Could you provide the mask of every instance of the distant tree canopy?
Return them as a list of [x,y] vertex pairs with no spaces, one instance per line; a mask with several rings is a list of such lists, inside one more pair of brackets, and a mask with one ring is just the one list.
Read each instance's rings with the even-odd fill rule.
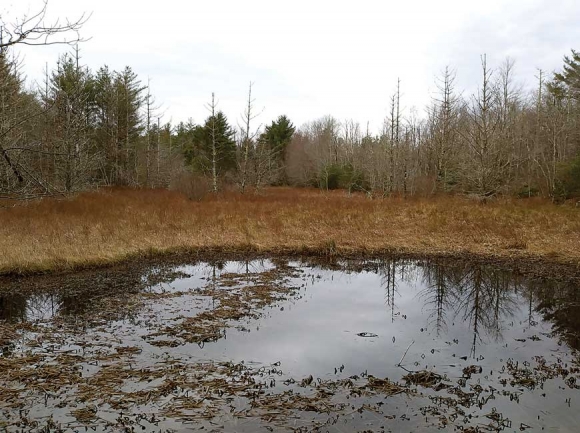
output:
[[553,81],[548,85],[548,89],[556,96],[561,98],[567,96],[576,100],[576,101],[580,101],[580,53],[574,50],[572,50],[571,56],[565,56],[563,70],[560,72],[554,74]]
[[97,72],[94,78],[95,132],[97,142],[102,144],[103,151],[106,155],[102,169],[104,175],[108,181],[117,184],[130,184],[137,157],[135,143],[139,142],[146,128],[143,121],[144,92],[147,88],[142,85],[136,74],[128,67],[119,72],[111,72],[107,66],[103,66]]
[[178,139],[181,135],[185,141],[184,155],[187,163],[195,169],[199,170],[207,174],[211,171],[213,144],[215,138],[216,154],[216,164],[219,176],[221,176],[236,169],[236,152],[235,131],[229,124],[226,117],[223,112],[219,111],[213,116],[209,116],[206,120],[204,124],[192,127],[192,125],[181,125],[178,129]]
[[52,133],[50,137],[51,147],[54,152],[53,167],[55,178],[59,180],[66,192],[78,191],[84,189],[85,185],[89,182],[96,163],[95,155],[98,151],[95,146],[95,141],[90,139],[93,132],[89,126],[94,117],[95,95],[93,78],[87,69],[78,67],[71,56],[66,55],[61,57],[58,68],[51,74],[45,102],[52,107],[47,123]]
[[275,155],[275,158],[279,161],[284,161],[286,149],[290,142],[296,129],[287,116],[281,115],[269,125],[265,129],[258,140],[267,145]]
[[580,198],[580,153],[574,160],[560,164],[557,178],[558,176],[556,187],[556,196],[560,198]]
[[196,126],[192,119],[190,119],[186,122],[181,122],[173,129],[173,142],[176,147],[181,150],[184,156],[186,166],[192,166],[199,151],[196,147],[197,140],[196,139]]
[[526,92],[514,83],[514,63],[509,60],[495,68],[490,67],[485,56],[481,57],[481,71],[476,93],[464,97],[455,87],[455,72],[448,67],[437,79],[437,90],[423,117],[403,109],[401,80],[397,82],[382,129],[374,134],[354,120],[341,121],[329,115],[296,128],[287,115],[280,115],[261,131],[252,121],[258,116],[253,109],[252,84],[245,104],[239,104],[243,122],[238,131],[231,126],[212,95],[210,115],[201,125],[191,120],[174,125],[163,123],[150,90],[130,67],[115,72],[104,65],[94,72],[81,63],[77,46],[46,71],[44,82],[32,91],[28,89],[10,47],[23,41],[0,48],[0,198],[28,199],[48,195],[65,195],[105,185],[173,187],[187,177],[191,181],[188,188],[198,196],[200,187],[217,191],[227,182],[237,185],[240,191],[255,190],[267,185],[315,186],[325,190],[338,188],[380,197],[395,195],[466,194],[484,197],[506,194],[522,197],[538,195],[559,201],[580,196],[580,52],[574,51],[563,58],[563,68],[552,76],[540,72],[533,92]]

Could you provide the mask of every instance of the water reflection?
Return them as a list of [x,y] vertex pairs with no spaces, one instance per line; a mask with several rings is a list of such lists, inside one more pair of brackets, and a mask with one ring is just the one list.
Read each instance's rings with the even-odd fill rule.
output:
[[[399,260],[314,262],[278,260],[216,261],[118,271],[101,271],[48,279],[16,281],[12,287],[0,287],[0,358],[18,350],[45,350],[54,332],[62,342],[63,366],[72,359],[68,352],[82,347],[82,353],[103,357],[129,356],[141,368],[130,371],[154,371],[165,356],[174,365],[211,361],[258,366],[275,366],[277,376],[270,387],[281,387],[282,379],[334,380],[371,375],[399,382],[407,371],[434,371],[459,387],[445,388],[427,404],[449,404],[449,395],[468,396],[465,416],[476,415],[472,422],[479,423],[492,410],[478,394],[483,389],[498,391],[496,405],[507,416],[535,426],[574,425],[578,407],[571,406],[569,398],[576,392],[575,382],[536,382],[542,386],[526,391],[525,404],[518,405],[526,382],[511,384],[505,374],[506,362],[524,367],[539,356],[564,364],[574,362],[562,340],[575,349],[580,346],[580,296],[576,286],[553,281],[528,280],[495,268],[471,263]],[[271,298],[267,291],[274,286],[295,288]],[[481,373],[468,384],[465,371],[472,368]],[[404,407],[391,404],[388,411],[410,410],[408,400]],[[49,321],[48,326],[26,326],[26,322]],[[410,425],[409,431],[424,431]],[[51,409],[43,408],[37,415]]]
[[[237,274],[246,277],[245,283],[251,284],[251,276],[277,268],[296,266],[307,269],[355,274],[360,271],[371,271],[379,276],[378,282],[384,293],[384,302],[391,323],[405,314],[397,304],[412,291],[426,317],[427,326],[439,338],[447,333],[450,325],[460,321],[469,329],[471,346],[470,355],[476,357],[479,344],[489,341],[501,341],[506,327],[515,320],[515,312],[527,308],[527,323],[531,326],[541,319],[551,323],[554,331],[572,348],[580,350],[580,293],[574,285],[546,280],[526,280],[507,271],[471,263],[441,263],[422,261],[326,262],[305,263],[276,258],[270,260],[224,261],[202,262],[178,267],[149,269],[144,271],[95,277],[94,273],[59,278],[58,287],[76,288],[71,290],[45,292],[38,290],[26,295],[11,289],[8,295],[0,284],[0,321],[34,321],[85,314],[93,309],[96,299],[119,296],[121,287],[124,292],[156,290],[160,287],[178,290],[202,287],[209,284],[213,287],[218,285],[223,274]],[[315,281],[314,275],[310,273],[311,283]]]
[[176,267],[162,266],[141,270],[88,272],[65,276],[45,276],[34,279],[12,280],[4,284],[0,283],[0,321],[12,322],[19,321],[35,322],[52,319],[57,316],[64,317],[90,313],[99,300],[118,299],[132,293],[173,290],[187,290],[209,284],[215,287],[219,282],[221,277],[226,274],[247,275],[246,282],[249,283],[252,275],[259,274],[278,267],[287,266],[287,260],[277,260],[250,260],[241,262],[218,260],[207,262],[200,262]]
[[431,309],[437,329],[445,328],[449,316],[454,320],[463,320],[469,323],[473,333],[472,348],[472,355],[475,355],[476,347],[484,334],[496,341],[502,341],[502,333],[507,325],[513,321],[516,310],[526,306],[528,326],[535,326],[538,313],[544,321],[552,323],[553,331],[565,340],[568,345],[575,349],[580,349],[580,293],[576,285],[548,280],[527,280],[506,271],[485,266],[467,264],[451,266],[450,265],[421,264],[426,287],[423,291],[425,307]]
[[[391,322],[394,322],[396,306],[396,298],[398,294],[398,287],[396,274],[397,268],[396,263],[393,261],[380,264],[378,272],[381,278],[381,285],[385,292],[385,302],[390,311],[391,318]],[[401,278],[403,274],[402,267],[401,268]]]
[[423,279],[427,284],[422,293],[426,301],[426,308],[432,310],[430,317],[434,318],[436,328],[438,333],[447,326],[447,317],[451,317],[453,321],[461,320],[469,324],[472,334],[471,357],[476,357],[476,347],[482,340],[483,333],[497,341],[502,339],[502,332],[504,325],[512,319],[517,305],[517,296],[515,292],[517,285],[513,277],[507,272],[487,267],[469,265],[459,266],[427,265],[422,265]]
[[422,268],[423,272],[422,281],[425,287],[420,294],[420,298],[424,304],[424,308],[429,312],[428,321],[429,325],[434,327],[438,336],[447,331],[447,311],[451,306],[450,293],[455,285],[453,276],[445,266],[438,265],[426,266]]
[[580,351],[580,292],[576,286],[560,282],[548,281],[546,282],[533,282],[528,285],[530,304],[535,303],[535,310],[542,315],[543,319],[552,323],[554,331],[571,347]]
[[0,321],[10,321],[14,318],[24,318],[26,315],[27,297],[19,295],[6,295],[4,296],[0,296]]
[[[393,260],[387,260],[371,264],[359,265],[360,269],[371,269],[380,275],[380,284],[384,291],[385,302],[392,323],[398,314],[397,301],[402,295],[398,286],[404,283],[422,287],[417,297],[427,315],[427,323],[439,337],[447,332],[449,322],[462,321],[468,324],[471,334],[471,357],[476,357],[478,345],[489,340],[498,342],[503,340],[503,331],[515,321],[516,311],[520,310],[525,302],[527,310],[526,319],[530,327],[536,325],[538,320],[543,320],[552,324],[553,332],[563,339],[573,349],[580,350],[580,292],[575,284],[543,279],[528,280],[510,272],[489,266],[470,263],[440,263],[425,261],[412,262]],[[335,264],[321,267],[335,269]]]
[[49,293],[41,293],[27,296],[17,295],[0,295],[0,320],[11,322],[16,321],[26,321],[33,322],[47,320],[51,319],[56,316],[73,316],[85,313],[90,307],[95,298],[83,294],[83,296],[64,296],[59,294]]

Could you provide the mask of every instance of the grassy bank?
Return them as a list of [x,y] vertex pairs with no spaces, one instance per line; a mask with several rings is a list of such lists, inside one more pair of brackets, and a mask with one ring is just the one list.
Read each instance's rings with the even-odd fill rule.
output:
[[117,262],[131,257],[176,251],[210,250],[220,252],[293,253],[346,254],[392,252],[419,254],[471,254],[481,256],[542,259],[580,264],[580,209],[534,200],[500,200],[483,205],[458,197],[404,200],[400,199],[370,200],[362,195],[348,197],[344,192],[322,193],[318,190],[268,189],[262,194],[226,194],[199,202],[191,201],[180,194],[163,190],[120,190],[85,193],[68,200],[45,200],[22,206],[0,209],[0,273],[23,273],[70,269]]

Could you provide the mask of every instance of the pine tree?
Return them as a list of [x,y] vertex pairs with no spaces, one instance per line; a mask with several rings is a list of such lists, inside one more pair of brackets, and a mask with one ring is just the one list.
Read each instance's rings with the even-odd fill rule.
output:
[[53,181],[66,192],[78,191],[85,188],[93,175],[97,163],[94,142],[91,138],[91,127],[94,103],[93,78],[89,71],[78,64],[78,59],[68,55],[63,55],[60,60],[58,68],[53,73],[50,79],[50,88],[48,97],[52,108],[51,128],[54,136],[55,172],[56,177]]
[[208,117],[202,127],[196,127],[193,134],[194,138],[194,147],[200,150],[201,156],[197,161],[201,169],[205,172],[209,173],[212,168],[212,128],[215,135],[216,159],[216,170],[218,176],[222,176],[236,169],[236,146],[234,138],[235,133],[233,129],[229,124],[226,117],[220,110],[213,116]]
[[[267,170],[267,176],[275,183],[287,183],[285,168],[286,150],[291,141],[296,129],[290,120],[283,114],[265,128],[258,141],[256,152],[256,166]],[[266,159],[268,161],[258,161]]]
[[554,74],[553,80],[547,84],[549,95],[548,101],[544,101],[542,129],[546,138],[545,143],[550,145],[541,147],[541,157],[537,159],[539,164],[543,169],[542,173],[548,179],[550,194],[554,200],[569,196],[573,192],[580,194],[578,174],[578,169],[580,158],[580,99],[580,52],[572,50],[572,55],[564,57],[563,71]]
[[192,119],[190,119],[186,122],[180,122],[175,129],[175,134],[173,138],[173,147],[180,150],[185,160],[185,164],[188,166],[195,167],[197,158],[199,157],[200,151],[197,145],[200,141],[196,139],[196,126]]
[[275,160],[281,163],[284,161],[286,149],[291,140],[296,128],[288,118],[287,116],[281,115],[268,126],[266,126],[264,133],[260,136],[260,141],[267,144],[273,153]]
[[118,149],[118,137],[117,132],[119,120],[117,116],[118,112],[117,107],[118,100],[116,90],[113,79],[113,73],[110,72],[108,67],[104,66],[98,70],[95,76],[94,83],[95,125],[95,139],[100,151],[104,155],[102,171],[103,179],[106,184],[113,184],[117,178],[117,174],[119,154]]
[[141,82],[131,68],[127,66],[123,71],[115,74],[114,84],[116,97],[117,117],[117,155],[116,159],[117,169],[117,174],[114,181],[115,184],[126,184],[135,182],[138,162],[137,153],[140,138],[144,128],[141,112],[145,101],[144,92],[146,88]]
[[580,53],[572,49],[572,57],[566,56],[564,58],[564,66],[562,72],[554,74],[554,79],[548,86],[548,88],[553,95],[560,98],[566,96],[576,100],[576,101],[580,101]]

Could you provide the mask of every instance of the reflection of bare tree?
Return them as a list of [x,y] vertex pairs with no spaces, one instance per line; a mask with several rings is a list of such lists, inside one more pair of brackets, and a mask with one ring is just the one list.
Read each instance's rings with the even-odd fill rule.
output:
[[534,312],[535,314],[534,302],[535,304],[537,296],[535,295],[534,284],[523,284],[523,290],[522,294],[527,298],[528,302],[528,325],[532,326],[536,323]]
[[497,339],[501,338],[502,328],[502,324],[505,319],[513,317],[517,304],[516,298],[519,285],[519,281],[513,274],[503,271],[496,270],[488,268],[486,273],[488,276],[486,281],[488,289],[492,291],[493,320],[490,327],[490,331],[494,333]]
[[73,296],[64,294],[46,293],[36,293],[28,296],[16,295],[5,295],[0,297],[0,320],[13,321],[31,321],[46,320],[58,315],[63,316],[76,315],[84,313],[95,299],[86,293],[84,296]]
[[213,291],[217,286],[217,282],[222,272],[227,266],[227,262],[219,260],[215,260],[205,263],[198,263],[192,267],[195,274],[200,275],[205,278],[209,282],[209,286]]
[[[243,272],[246,277],[246,282],[248,285],[251,281],[251,275],[257,274],[265,272],[268,268],[266,261],[263,259],[256,259],[252,260],[247,260],[238,263],[238,273],[242,273],[241,269],[243,265]],[[279,264],[277,266],[275,260],[273,260],[275,267],[286,264],[284,260],[279,260]]]
[[[377,272],[380,276],[380,283],[385,292],[385,303],[390,308],[391,316],[391,321],[393,322],[396,315],[396,297],[400,295],[398,289],[398,282],[408,282],[412,281],[413,277],[414,266],[409,266],[405,261],[385,260],[377,264]],[[397,271],[399,275],[397,277]]]
[[54,317],[60,309],[61,305],[60,297],[51,293],[45,293],[32,296],[27,300],[26,315],[26,319],[31,321],[38,320],[45,320]]
[[26,297],[19,295],[4,295],[0,297],[0,321],[6,321],[21,320],[25,318],[26,314]]
[[434,327],[438,335],[447,329],[446,312],[450,305],[449,295],[453,288],[455,280],[451,274],[450,270],[438,265],[426,266],[423,267],[423,278],[426,288],[420,292],[419,297],[423,299],[425,308],[430,311],[428,319],[429,325]]
[[[199,263],[199,267],[196,269],[196,273],[200,273],[213,280],[219,279],[219,278],[223,272],[227,272],[226,269],[232,269],[233,272],[237,274],[244,274],[248,276],[252,274],[257,274],[265,272],[268,268],[269,260],[259,259],[254,259],[250,260],[238,261],[231,262],[219,260],[215,260],[204,263]],[[284,261],[280,261],[280,263],[287,263]]]
[[536,311],[543,315],[544,320],[549,321],[553,323],[553,331],[561,337],[573,349],[580,350],[580,291],[578,286],[569,283],[553,281],[537,281],[529,283],[533,292],[538,300]]
[[419,296],[430,313],[429,317],[430,323],[438,332],[445,332],[448,321],[460,319],[468,323],[472,330],[471,355],[475,357],[477,346],[486,335],[496,340],[502,339],[503,325],[514,317],[516,307],[520,304],[523,296],[527,302],[529,324],[535,323],[534,312],[541,312],[546,320],[555,321],[554,329],[566,338],[570,345],[580,349],[580,291],[575,290],[574,286],[559,285],[553,282],[536,282],[525,280],[510,272],[483,265],[472,263],[449,263],[441,264],[428,262],[412,263],[406,261],[388,260],[373,263],[356,261],[339,262],[335,260],[322,263],[316,262],[304,264],[331,270],[341,270],[347,274],[371,269],[379,274],[381,285],[385,293],[385,303],[389,308],[392,322],[397,314],[396,305],[401,283],[423,280],[426,287],[421,291]]
[[494,339],[500,339],[502,332],[502,324],[514,315],[517,294],[514,289],[518,287],[516,281],[510,273],[491,268],[474,264],[454,265],[448,265],[421,263],[426,288],[421,291],[420,296],[425,303],[425,307],[430,311],[429,320],[438,332],[445,331],[447,324],[447,313],[452,312],[454,321],[457,317],[469,324],[473,332],[473,337],[471,345],[471,356],[475,357],[477,344],[482,340],[482,333],[486,333]]
[[391,321],[394,322],[395,310],[395,296],[397,292],[396,281],[396,265],[394,261],[389,261],[382,264],[379,268],[379,273],[381,280],[381,285],[385,291],[385,299],[386,305],[390,308],[391,314]]
[[502,322],[513,316],[515,307],[517,306],[515,293],[508,273],[491,268],[475,265],[467,265],[459,269],[455,277],[455,287],[451,294],[456,316],[460,315],[462,320],[469,322],[473,332],[473,338],[470,356],[475,357],[477,343],[481,341],[482,330],[495,339],[500,339],[502,331]]

